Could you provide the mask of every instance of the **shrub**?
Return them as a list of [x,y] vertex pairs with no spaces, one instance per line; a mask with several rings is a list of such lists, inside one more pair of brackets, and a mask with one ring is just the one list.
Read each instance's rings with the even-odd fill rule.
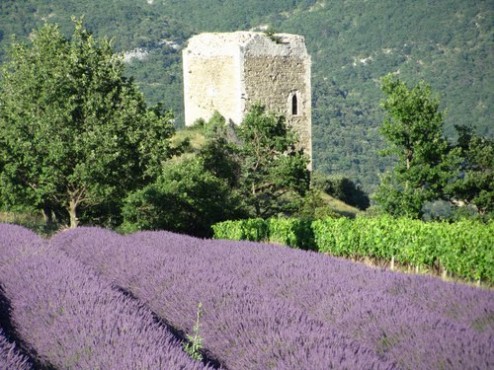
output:
[[370,218],[358,217],[354,220],[329,218],[322,220],[317,220],[312,223],[316,244],[319,251],[337,256],[350,257],[369,257],[387,260],[395,259],[399,263],[418,267],[435,268],[439,267],[454,276],[471,281],[483,281],[494,285],[494,254],[492,246],[494,245],[494,223],[485,224],[481,222],[472,220],[464,220],[452,223],[440,222],[426,222],[404,218],[397,219],[387,216]]
[[272,218],[268,220],[269,230],[269,242],[278,243],[307,250],[310,249],[315,249],[314,241],[314,237],[311,226],[311,220],[297,219],[289,218],[291,219],[279,218]]

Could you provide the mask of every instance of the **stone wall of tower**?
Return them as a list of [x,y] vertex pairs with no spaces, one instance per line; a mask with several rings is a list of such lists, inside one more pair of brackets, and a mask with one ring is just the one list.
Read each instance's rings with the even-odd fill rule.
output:
[[298,134],[300,145],[311,158],[311,85],[310,81],[311,65],[310,57],[307,53],[303,37],[297,35],[279,34],[273,39],[262,33],[250,32],[236,32],[232,33],[209,33],[197,35],[190,39],[188,47],[183,51],[185,122],[188,127],[201,118],[207,121],[216,110],[227,119],[239,125],[252,105],[258,103],[265,106],[267,111],[284,116],[287,122]]
[[239,70],[238,61],[233,55],[215,56],[207,57],[192,55],[184,59],[184,94],[185,98],[184,103],[188,126],[199,119],[209,120],[216,110],[220,112],[224,117],[235,121],[241,119],[240,114],[240,106],[238,88],[234,89],[239,83]]
[[[245,113],[254,104],[259,103],[266,107],[266,111],[284,116],[288,125],[292,127],[299,137],[300,146],[304,148],[307,154],[311,155],[311,100],[310,77],[310,59],[293,56],[250,55],[246,53],[243,63],[244,67],[245,101]],[[293,111],[293,95],[296,95],[296,112]]]

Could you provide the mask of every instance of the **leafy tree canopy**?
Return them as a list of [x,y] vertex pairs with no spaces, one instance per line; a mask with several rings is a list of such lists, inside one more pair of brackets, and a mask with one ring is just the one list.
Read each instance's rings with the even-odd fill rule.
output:
[[456,126],[459,135],[458,146],[462,160],[459,175],[455,180],[449,184],[447,190],[454,199],[465,203],[475,205],[482,216],[494,212],[494,140],[480,136],[474,133],[472,129],[464,126]]
[[411,88],[394,76],[388,75],[382,81],[382,88],[387,96],[383,103],[383,107],[387,115],[381,127],[381,132],[389,145],[383,154],[391,155],[396,159],[396,163],[392,171],[385,176],[376,193],[375,200],[384,210],[394,215],[420,218],[425,202],[442,198],[444,194],[444,188],[458,165],[457,150],[451,150],[449,143],[443,136],[443,120],[438,108],[439,104],[438,100],[433,96],[429,85],[421,82]]
[[198,154],[203,158],[206,168],[219,177],[227,180],[232,190],[241,194],[245,208],[251,217],[260,217],[265,218],[280,214],[290,214],[294,212],[300,199],[309,188],[308,158],[297,145],[297,138],[295,132],[287,125],[283,116],[276,116],[265,111],[264,106],[254,105],[239,126],[227,123],[221,115],[215,113],[209,122],[199,122],[207,139]]
[[253,216],[265,218],[282,213],[293,212],[292,196],[303,196],[308,189],[309,185],[308,157],[296,148],[297,139],[293,131],[287,126],[283,117],[279,117],[266,113],[264,108],[260,106],[254,106],[244,119],[238,130],[238,137],[240,141],[240,157],[242,162],[239,183],[241,187],[240,191],[244,195]]
[[2,66],[0,92],[0,203],[5,208],[27,205],[46,210],[63,209],[69,217],[71,227],[78,224],[77,211],[82,207],[92,207],[110,202],[118,204],[127,192],[155,178],[164,160],[172,154],[168,139],[174,131],[170,114],[163,112],[159,107],[148,109],[142,95],[131,80],[123,76],[123,62],[113,54],[109,41],[95,39],[84,27],[81,20],[77,20],[71,39],[63,38],[57,26],[47,24],[35,32],[30,43],[13,42],[9,52],[9,61]]
[[181,157],[170,161],[163,165],[162,172],[155,182],[130,194],[126,199],[123,209],[124,222],[121,229],[128,232],[137,230],[156,229],[163,229],[203,237],[211,237],[211,225],[218,222],[247,216],[241,210],[241,202],[228,186],[226,181],[216,176],[206,169],[203,161],[200,157],[190,154],[186,154]]

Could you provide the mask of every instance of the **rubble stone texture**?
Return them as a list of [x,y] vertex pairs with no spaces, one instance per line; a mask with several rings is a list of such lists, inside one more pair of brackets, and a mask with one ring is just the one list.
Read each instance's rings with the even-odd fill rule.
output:
[[186,126],[192,125],[199,119],[209,120],[215,111],[236,124],[240,124],[252,105],[259,104],[265,106],[267,111],[285,117],[288,125],[292,127],[298,135],[301,147],[311,157],[311,59],[302,36],[290,34],[277,34],[271,37],[264,33],[240,31],[231,33],[204,33],[192,37],[183,53],[185,120]]

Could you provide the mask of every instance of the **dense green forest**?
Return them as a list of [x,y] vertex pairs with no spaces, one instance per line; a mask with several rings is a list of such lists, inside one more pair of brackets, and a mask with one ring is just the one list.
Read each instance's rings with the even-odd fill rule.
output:
[[[277,31],[304,34],[313,63],[313,138],[314,168],[326,173],[347,175],[371,193],[390,160],[378,155],[385,144],[378,131],[384,115],[379,103],[383,98],[379,82],[381,77],[391,72],[399,73],[401,79],[413,83],[425,78],[440,96],[441,110],[445,112],[444,134],[451,140],[455,140],[454,125],[459,124],[475,127],[478,134],[493,137],[494,45],[494,0],[468,2],[456,0],[374,1],[275,0],[271,1],[251,0],[130,1],[126,0],[100,2],[84,0],[72,1],[7,0],[0,2],[0,59],[5,60],[5,49],[14,33],[20,41],[45,22],[57,23],[68,36],[73,28],[70,17],[84,15],[85,24],[98,37],[107,36],[112,39],[115,50],[127,54],[126,74],[134,77],[150,104],[160,102],[175,112],[175,126],[183,126],[181,49],[192,34],[207,31],[231,31],[269,25]],[[130,51],[141,50],[141,57],[130,58]]]

